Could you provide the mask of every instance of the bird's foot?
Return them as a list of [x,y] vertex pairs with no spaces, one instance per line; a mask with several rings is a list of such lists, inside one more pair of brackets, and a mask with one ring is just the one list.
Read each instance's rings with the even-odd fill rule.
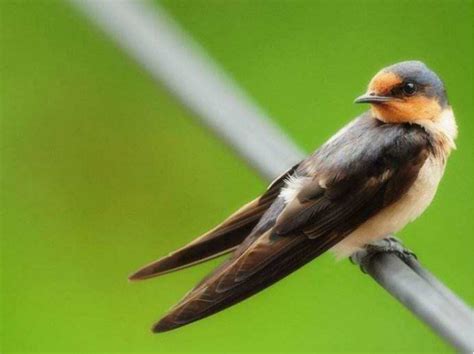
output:
[[366,269],[366,265],[370,262],[371,258],[377,254],[382,253],[394,253],[401,259],[406,263],[412,258],[416,259],[416,255],[410,250],[405,248],[402,243],[401,240],[393,236],[389,236],[385,238],[374,242],[365,246],[364,249],[354,253],[350,258],[351,262],[360,266],[362,272],[367,273]]

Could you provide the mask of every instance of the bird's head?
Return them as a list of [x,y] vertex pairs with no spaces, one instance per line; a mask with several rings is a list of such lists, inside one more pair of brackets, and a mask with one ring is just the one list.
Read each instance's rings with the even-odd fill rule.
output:
[[354,103],[370,103],[375,117],[385,122],[392,123],[415,122],[421,120],[436,120],[448,105],[447,97],[443,83],[436,73],[431,70],[423,63],[419,61],[405,61],[385,68],[378,72],[370,82],[368,88],[367,93],[357,98]]

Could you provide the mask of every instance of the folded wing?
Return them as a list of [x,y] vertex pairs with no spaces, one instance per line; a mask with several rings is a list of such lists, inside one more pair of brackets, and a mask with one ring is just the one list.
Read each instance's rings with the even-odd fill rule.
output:
[[197,264],[211,259],[232,251],[243,242],[257,224],[263,215],[278,195],[286,177],[295,170],[297,164],[275,180],[264,194],[251,202],[245,205],[219,225],[190,243],[166,256],[145,266],[130,276],[129,280],[141,280],[161,275]]
[[[276,200],[263,217],[250,236],[237,248],[232,257],[197,285],[191,292],[154,326],[153,331],[161,332],[173,329],[206,317],[245,299],[283,278],[332,247],[360,225],[385,207],[397,201],[415,180],[430,151],[429,137],[424,131],[403,126],[392,128],[375,126],[370,128],[376,132],[362,142],[356,129],[368,129],[357,125],[340,138],[344,140],[334,142],[303,162],[295,172],[293,178],[303,178],[302,188],[292,201],[285,202],[281,197]],[[365,144],[357,153],[347,156],[344,162],[337,160],[339,154],[352,144],[351,137],[358,140],[358,144]],[[390,129],[391,137],[387,139],[376,129]]]

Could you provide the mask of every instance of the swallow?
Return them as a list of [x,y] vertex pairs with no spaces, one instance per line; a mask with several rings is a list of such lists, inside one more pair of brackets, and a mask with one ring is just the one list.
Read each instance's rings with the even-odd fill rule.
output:
[[401,229],[420,215],[431,203],[443,174],[448,156],[455,147],[457,126],[442,80],[421,61],[405,61],[385,68],[378,72],[369,83],[367,92],[354,102],[370,104],[370,109],[350,122],[311,155],[291,168],[275,180],[262,195],[244,206],[216,227],[175,252],[144,267],[130,276],[130,280],[139,280],[161,275],[191,266],[227,253],[232,255],[200,282],[152,328],[155,333],[174,329],[214,314],[247,298],[268,287],[329,250],[339,258],[347,257]]

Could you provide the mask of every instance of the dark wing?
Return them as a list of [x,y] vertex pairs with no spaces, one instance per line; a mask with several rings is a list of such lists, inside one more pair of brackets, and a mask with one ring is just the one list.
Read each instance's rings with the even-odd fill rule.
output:
[[[332,247],[369,218],[388,205],[394,202],[411,186],[430,151],[430,139],[421,128],[402,125],[398,126],[386,125],[363,118],[339,138],[325,145],[314,155],[304,161],[296,171],[293,178],[305,178],[305,182],[294,202],[286,205],[281,197],[277,199],[248,238],[235,252],[232,258],[219,267],[197,286],[161,320],[153,327],[156,332],[167,331],[208,316],[234,304],[260,291],[289,274]],[[349,149],[355,142],[357,147]]]
[[166,256],[145,266],[130,276],[129,280],[141,280],[164,274],[194,265],[211,259],[232,251],[247,237],[269,207],[277,197],[284,183],[284,179],[296,169],[298,165],[295,165],[272,182],[267,191],[261,196],[249,203],[245,205],[219,225],[190,243]]

